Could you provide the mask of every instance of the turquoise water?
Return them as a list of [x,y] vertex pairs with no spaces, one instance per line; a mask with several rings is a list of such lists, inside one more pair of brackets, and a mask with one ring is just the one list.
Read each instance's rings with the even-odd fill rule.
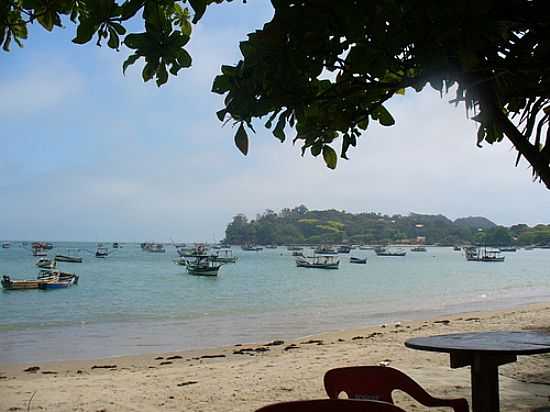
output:
[[[57,243],[49,254],[75,254],[66,249],[79,249],[85,261],[81,264],[59,263],[61,270],[78,272],[80,278],[78,286],[61,290],[3,291],[0,295],[0,363],[43,360],[80,359],[210,347],[278,338],[303,336],[323,331],[470,310],[488,309],[546,300],[550,293],[550,250],[532,250],[506,254],[506,261],[502,263],[467,262],[461,253],[448,248],[429,248],[427,253],[409,253],[404,257],[378,257],[371,251],[352,251],[352,256],[368,256],[367,265],[350,265],[348,255],[341,256],[341,270],[328,271],[298,268],[286,248],[249,253],[234,247],[234,254],[240,257],[238,263],[225,265],[217,278],[197,277],[186,274],[184,267],[174,264],[175,248],[168,246],[165,254],[144,253],[137,244],[126,244],[106,259],[95,259],[93,243]],[[34,278],[38,272],[30,248],[15,244],[9,249],[0,249],[0,274],[9,274],[16,278]]]

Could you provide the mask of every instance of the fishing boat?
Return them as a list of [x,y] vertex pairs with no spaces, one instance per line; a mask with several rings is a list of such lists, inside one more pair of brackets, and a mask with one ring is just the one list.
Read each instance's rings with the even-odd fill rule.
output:
[[461,251],[461,247],[456,245],[453,247],[454,252],[455,251]]
[[60,277],[54,280],[47,281],[39,284],[39,289],[47,290],[52,289],[56,289],[65,288],[69,287],[78,283],[78,276],[76,275],[65,277]]
[[337,253],[349,254],[351,251],[352,249],[353,248],[347,245],[340,245],[337,250]]
[[166,251],[162,243],[147,243],[143,248],[143,250],[148,252],[155,253],[165,253]]
[[465,256],[467,261],[488,262],[503,262],[506,258],[500,254],[500,250],[496,249],[491,249],[484,247],[470,247],[464,248]]
[[117,242],[113,242],[112,247],[113,249],[121,247],[120,246],[118,242]]
[[292,254],[292,256],[297,257],[299,256],[304,257],[303,252],[299,251],[293,251]]
[[1,248],[7,249],[11,247],[11,246],[10,242],[3,242],[1,246],[3,247]]
[[38,257],[42,257],[47,256],[47,253],[41,248],[34,248],[33,246],[32,251],[33,256]]
[[411,247],[411,252],[427,252],[427,248],[423,246],[416,246],[412,248]]
[[214,262],[227,263],[236,263],[238,259],[238,257],[237,256],[233,256],[232,250],[230,249],[220,249],[216,254],[212,256],[212,258]]
[[54,260],[54,261],[59,262],[78,263],[82,263],[83,260],[82,257],[75,256],[61,255],[55,255]]
[[299,251],[303,250],[303,247],[297,246],[287,246],[287,250],[290,251]]
[[366,257],[364,258],[350,257],[350,263],[359,264],[365,264],[367,263],[367,259]]
[[45,288],[43,285],[50,283],[58,283],[60,282],[68,284],[65,287],[78,283],[78,275],[71,273],[67,273],[58,271],[46,270],[42,270],[36,279],[28,280],[12,280],[10,276],[6,275],[3,276],[1,282],[3,288],[7,290],[24,290]]
[[263,250],[263,248],[252,244],[248,244],[246,245],[242,245],[241,248],[244,251],[259,251]]
[[334,256],[314,256],[310,257],[296,257],[296,266],[299,267],[307,268],[330,269],[339,269],[339,264],[340,262],[338,258]]
[[218,263],[213,260],[213,256],[203,255],[199,255],[186,259],[185,260],[185,265],[189,274],[193,275],[202,276],[217,276],[219,270],[223,265],[223,263]]
[[176,251],[180,257],[193,257],[197,255],[199,255],[203,256],[207,255],[208,250],[208,246],[204,244],[200,243],[196,244],[192,247],[176,247]]
[[500,252],[516,252],[517,250],[517,248],[515,247],[510,246],[506,247],[501,247],[499,248]]
[[33,242],[31,245],[32,248],[49,250],[53,248],[53,244],[46,242]]
[[339,253],[331,246],[327,245],[320,245],[319,247],[315,249],[314,253],[318,254],[327,255],[335,255]]
[[109,256],[109,251],[107,248],[103,247],[97,247],[97,249],[95,255],[96,258],[105,258],[105,257]]
[[375,248],[372,246],[359,246],[359,249],[362,250],[372,250]]
[[35,264],[37,267],[45,269],[52,269],[56,267],[56,263],[55,260],[51,260],[45,257],[41,257]]
[[277,249],[277,245],[266,245],[265,248],[268,249]]
[[406,255],[406,251],[403,249],[394,249],[382,247],[378,247],[374,249],[377,256],[385,256],[398,257],[402,257]]

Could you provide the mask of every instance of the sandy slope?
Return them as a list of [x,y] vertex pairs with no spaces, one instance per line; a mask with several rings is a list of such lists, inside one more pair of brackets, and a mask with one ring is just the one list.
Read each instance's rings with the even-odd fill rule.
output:
[[[438,323],[434,320],[366,328],[320,335],[272,346],[258,344],[189,353],[151,355],[77,362],[61,362],[30,365],[0,365],[0,411],[26,411],[30,403],[30,411],[91,411],[95,412],[128,411],[252,411],[265,404],[285,400],[326,397],[321,381],[325,371],[337,366],[377,364],[383,362],[404,371],[412,376],[434,395],[445,397],[469,397],[469,369],[450,370],[448,355],[411,350],[404,347],[403,342],[410,337],[454,332],[492,330],[547,329],[550,333],[550,303],[497,312],[464,314],[446,318],[450,323]],[[519,357],[519,362],[501,367],[501,411],[527,411],[535,407],[550,406],[550,354],[526,357]],[[397,397],[397,403],[406,410],[415,411],[424,409],[402,395]],[[234,354],[238,349],[265,348],[270,350]],[[30,366],[39,366],[40,370],[33,373],[22,371]],[[225,355],[225,357],[200,358],[205,355]],[[95,365],[116,367],[91,369]],[[296,344],[295,348],[288,349],[289,344]],[[182,358],[165,359],[175,355]]]

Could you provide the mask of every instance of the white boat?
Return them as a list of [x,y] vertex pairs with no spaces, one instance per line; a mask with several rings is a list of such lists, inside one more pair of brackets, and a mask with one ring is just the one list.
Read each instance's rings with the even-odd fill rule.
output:
[[378,247],[374,249],[377,256],[385,256],[402,257],[406,255],[406,251],[404,249],[398,248],[395,249],[391,248],[382,247]]
[[109,251],[107,248],[103,247],[98,247],[96,251],[95,256],[97,258],[104,258],[108,256],[109,256]]
[[492,249],[484,247],[464,247],[465,256],[467,261],[488,262],[503,262],[506,258],[500,254],[500,250],[496,249]]
[[[189,257],[183,260],[189,274],[199,276],[217,276],[219,270],[223,265],[223,263],[218,263],[213,260],[213,256],[203,255],[195,255],[197,256]],[[180,265],[182,263],[176,262]]]
[[236,263],[238,259],[238,257],[237,256],[233,256],[232,250],[230,249],[220,249],[217,253],[212,256],[212,258],[214,262],[227,263]]
[[340,262],[338,258],[334,256],[312,256],[310,257],[296,257],[296,263],[297,267],[311,268],[326,269],[339,269],[339,264]]
[[42,257],[34,264],[38,267],[44,269],[54,269],[56,266],[55,258],[54,260],[51,260],[45,257]]

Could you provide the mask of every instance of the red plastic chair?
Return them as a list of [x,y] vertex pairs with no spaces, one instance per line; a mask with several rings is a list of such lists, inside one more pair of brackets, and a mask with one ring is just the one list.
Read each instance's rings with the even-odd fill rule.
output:
[[450,407],[456,412],[469,412],[467,400],[461,398],[457,399],[446,399],[434,398],[410,377],[398,370],[390,367],[376,366],[359,366],[331,369],[324,375],[324,385],[329,398],[336,400],[341,392],[345,392],[350,399],[366,399],[382,401],[393,404],[392,391],[397,390],[405,392],[423,405],[429,407]]
[[255,412],[405,412],[404,410],[392,404],[383,402],[362,400],[321,399],[319,400],[309,400],[286,402],[278,403],[265,406]]

